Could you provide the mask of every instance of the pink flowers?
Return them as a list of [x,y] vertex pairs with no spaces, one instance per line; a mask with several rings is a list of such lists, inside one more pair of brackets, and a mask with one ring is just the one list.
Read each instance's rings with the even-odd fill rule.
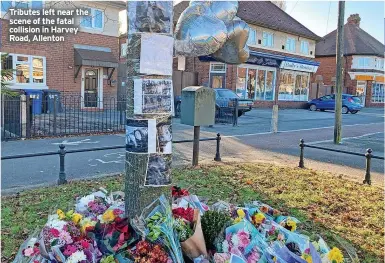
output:
[[243,249],[247,247],[250,243],[250,237],[249,233],[243,230],[242,230],[237,233],[238,241],[238,247],[243,248]]
[[40,253],[38,252],[40,252],[38,247],[34,246],[35,247],[30,247],[26,248],[23,252],[24,256],[30,257],[36,255]]
[[66,244],[70,244],[74,242],[73,241],[70,234],[69,233],[65,231],[61,231],[59,235],[59,238],[64,241],[65,241]]
[[63,255],[68,256],[70,256],[77,251],[77,247],[73,245],[67,245],[65,248],[64,252],[63,250]]

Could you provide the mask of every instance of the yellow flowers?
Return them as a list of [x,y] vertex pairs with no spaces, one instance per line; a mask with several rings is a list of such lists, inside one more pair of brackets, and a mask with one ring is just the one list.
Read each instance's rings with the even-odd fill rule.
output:
[[308,263],[312,263],[312,259],[311,255],[305,253],[305,255],[304,253],[301,257]]
[[66,216],[64,212],[62,210],[58,209],[57,212],[57,214],[60,220],[62,220],[66,218]]
[[114,210],[107,210],[102,216],[103,221],[106,222],[110,222],[114,221],[116,216],[115,215],[113,211]]
[[233,223],[235,224],[240,222],[241,221],[242,221],[245,216],[245,211],[244,213],[243,209],[238,209],[237,212],[238,217],[234,219]]
[[287,226],[289,227],[290,231],[295,231],[297,226],[295,221],[290,218],[287,218],[286,223]]
[[265,220],[265,217],[263,213],[256,213],[252,218],[252,220],[254,224],[254,225],[258,225],[262,224]]
[[77,225],[83,217],[81,214],[75,213],[73,214],[72,215],[72,221]]
[[342,252],[337,248],[335,247],[333,247],[331,251],[329,251],[328,255],[328,259],[333,263],[342,263],[344,260]]

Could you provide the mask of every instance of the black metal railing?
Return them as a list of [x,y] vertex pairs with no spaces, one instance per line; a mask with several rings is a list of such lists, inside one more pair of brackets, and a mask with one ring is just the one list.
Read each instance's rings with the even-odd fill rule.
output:
[[[3,160],[18,159],[36,157],[44,156],[59,155],[59,160],[60,164],[58,184],[63,184],[67,183],[66,175],[65,170],[65,160],[66,154],[75,153],[87,152],[94,151],[101,151],[119,149],[125,149],[126,147],[125,145],[111,146],[99,147],[82,149],[66,150],[64,144],[59,144],[59,150],[57,151],[46,152],[15,155],[3,156],[1,158],[2,162]],[[221,161],[220,148],[221,135],[218,133],[216,137],[208,138],[203,138],[199,141],[216,141],[216,151],[214,159],[216,161]],[[192,143],[194,140],[179,140],[177,141],[173,141],[173,143]]]
[[368,148],[365,153],[359,153],[341,150],[334,149],[306,144],[305,145],[304,139],[301,139],[299,144],[300,148],[300,158],[299,165],[300,169],[305,167],[304,162],[304,147],[311,148],[326,151],[339,153],[343,153],[345,154],[358,156],[367,158],[366,159],[365,166],[366,166],[365,171],[365,178],[363,181],[364,185],[366,183],[370,185],[371,183],[371,159],[374,159],[385,160],[385,158],[380,156],[376,156],[372,154],[372,149]]
[[[80,96],[60,96],[60,93],[44,96],[40,95],[20,95],[16,97],[2,99],[2,139],[7,140],[12,139],[76,135],[82,135],[98,133],[110,133],[125,131],[125,108],[120,106],[126,104],[126,97],[116,98],[110,97],[102,99],[98,98],[91,102]],[[96,107],[86,107],[91,105]]]

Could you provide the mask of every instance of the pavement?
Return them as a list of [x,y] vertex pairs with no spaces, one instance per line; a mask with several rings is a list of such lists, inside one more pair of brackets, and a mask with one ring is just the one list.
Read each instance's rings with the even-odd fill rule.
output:
[[[247,162],[251,161],[268,162],[287,165],[298,165],[299,141],[303,137],[305,143],[335,149],[363,153],[369,148],[373,148],[373,155],[384,157],[384,109],[365,108],[362,112],[354,115],[350,114],[343,115],[342,144],[334,145],[332,141],[333,137],[334,112],[312,112],[301,109],[279,110],[278,133],[274,134],[270,133],[271,125],[271,109],[256,109],[239,118],[237,126],[219,124],[212,127],[201,127],[201,138],[213,137],[218,133],[222,135],[221,152],[222,156],[225,161]],[[3,193],[16,191],[26,188],[53,184],[57,182],[59,170],[59,157],[56,155],[1,161],[1,189]],[[67,150],[119,145],[124,145],[124,134],[115,134],[113,135],[102,135],[61,138],[50,138],[35,140],[14,141],[2,142],[1,156],[9,155],[58,151],[58,144],[65,144]],[[121,173],[124,169],[125,152],[123,148],[118,150],[96,151],[80,153],[67,154],[65,160],[67,180],[97,177],[103,175]],[[335,173],[348,175],[362,181],[365,165],[365,158],[356,156],[305,148],[305,166],[314,169],[320,169]],[[187,165],[191,163],[192,143],[173,144],[173,165]],[[174,140],[193,139],[193,127],[181,124],[179,119],[174,119],[173,126],[173,132]],[[201,142],[200,151],[200,162],[212,162],[215,154],[215,141]],[[379,181],[383,181],[384,161],[372,159],[372,169],[374,178]]]

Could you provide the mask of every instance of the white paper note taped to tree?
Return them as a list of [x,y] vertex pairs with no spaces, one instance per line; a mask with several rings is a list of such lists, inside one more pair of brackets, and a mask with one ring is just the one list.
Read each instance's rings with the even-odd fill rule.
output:
[[145,74],[162,75],[172,76],[173,54],[173,37],[166,36],[162,35],[150,34],[142,34],[141,39],[140,69],[140,73]]

